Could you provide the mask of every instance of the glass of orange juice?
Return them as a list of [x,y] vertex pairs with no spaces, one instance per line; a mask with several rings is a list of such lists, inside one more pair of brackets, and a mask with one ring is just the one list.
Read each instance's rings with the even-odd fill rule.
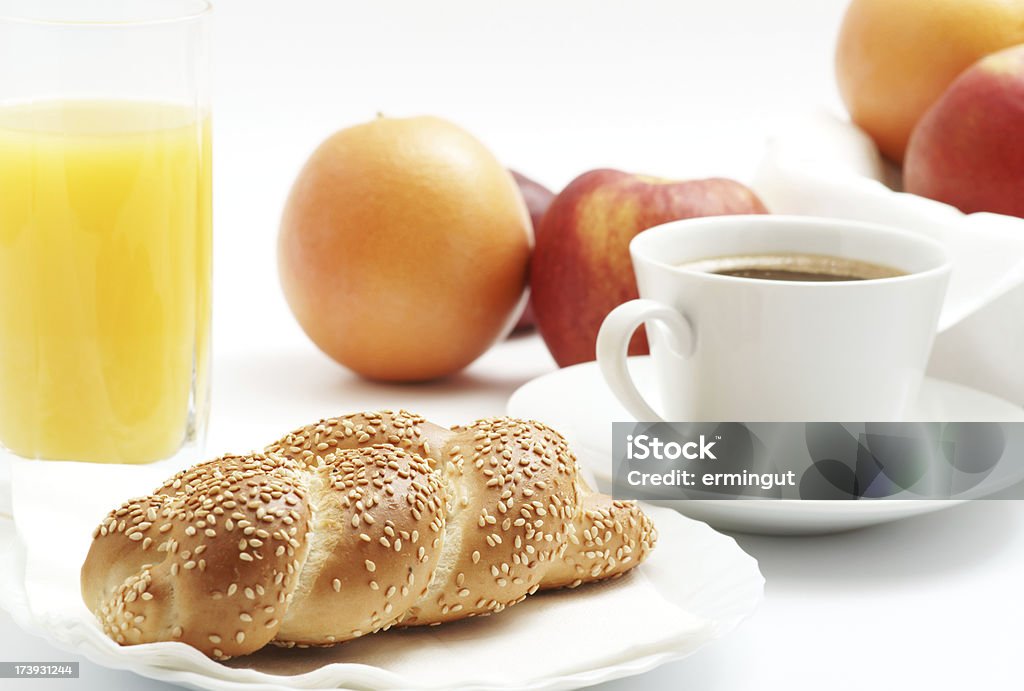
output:
[[211,149],[208,75],[209,4],[203,0],[0,0],[0,445],[21,458],[144,464],[194,450],[203,440],[208,409],[211,290]]

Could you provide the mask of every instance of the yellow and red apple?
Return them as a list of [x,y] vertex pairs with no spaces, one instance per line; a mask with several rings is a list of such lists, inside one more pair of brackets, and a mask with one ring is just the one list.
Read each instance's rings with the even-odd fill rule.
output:
[[950,204],[966,213],[985,211],[1024,217],[1024,44],[994,53],[980,60],[960,75],[926,113],[914,129],[907,152],[904,173],[904,186],[907,191]]

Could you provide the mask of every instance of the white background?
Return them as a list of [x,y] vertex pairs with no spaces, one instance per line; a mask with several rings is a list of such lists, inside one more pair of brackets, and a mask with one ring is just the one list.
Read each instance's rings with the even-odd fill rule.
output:
[[[761,155],[765,136],[791,118],[820,106],[839,108],[832,77],[832,47],[845,0],[693,0],[610,2],[563,0],[384,2],[219,0],[215,18],[215,395],[208,451],[213,454],[259,446],[289,428],[323,415],[384,406],[407,406],[446,424],[501,412],[511,390],[555,366],[535,335],[496,347],[464,373],[440,386],[379,387],[360,381],[318,353],[291,319],[278,288],[275,260],[277,222],[290,182],[312,148],[331,131],[384,113],[389,115],[438,114],[460,123],[486,142],[508,164],[556,188],[590,167],[611,167],[676,177],[726,175],[746,179]],[[739,631],[690,658],[638,678],[607,685],[609,689],[898,689],[1021,688],[1018,658],[1024,647],[1024,506],[993,500],[869,530],[820,538],[739,537],[740,544],[759,560],[768,583],[764,606]],[[82,663],[82,681],[0,683],[1,688],[170,688],[164,685]],[[64,661],[68,656],[19,631],[0,613],[0,659]]]

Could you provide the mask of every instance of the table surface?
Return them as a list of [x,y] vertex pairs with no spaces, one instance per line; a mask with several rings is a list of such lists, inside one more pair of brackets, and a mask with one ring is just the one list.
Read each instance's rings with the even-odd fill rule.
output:
[[[765,599],[758,611],[732,635],[713,643],[691,657],[637,677],[609,683],[598,688],[613,690],[685,688],[708,690],[785,689],[789,691],[875,688],[944,689],[1019,689],[1024,679],[1018,662],[1024,639],[1024,502],[1008,500],[975,501],[937,513],[852,532],[816,537],[735,536],[743,549],[757,558],[767,583]],[[527,336],[497,346],[463,374],[446,383],[416,388],[370,385],[351,376],[303,343],[261,355],[230,355],[216,360],[217,383],[209,453],[248,448],[287,417],[285,427],[326,413],[401,404],[447,423],[502,412],[507,397],[518,385],[553,367],[538,336]],[[170,690],[170,685],[81,662],[81,683],[58,681],[0,682],[0,688],[27,689],[60,688]],[[7,615],[0,612],[0,636],[5,660],[65,661],[69,656],[42,640],[20,632]]]
[[[207,451],[211,454],[249,449],[315,418],[357,410],[403,406],[446,424],[503,412],[508,396],[519,385],[555,367],[536,335],[496,346],[462,374],[440,383],[413,387],[375,385],[359,380],[324,357],[306,340],[289,314],[277,284],[274,237],[285,194],[301,162],[325,134],[382,112],[398,115],[432,112],[458,121],[488,143],[502,160],[556,189],[585,169],[608,166],[674,177],[725,175],[747,180],[759,160],[766,136],[797,113],[838,106],[831,66],[836,27],[847,0],[696,0],[609,2],[526,0],[502,5],[464,0],[345,3],[316,0],[284,4],[271,0],[217,0],[214,49],[215,205],[214,400]],[[607,684],[606,689],[783,689],[798,691],[826,688],[1015,689],[1024,686],[1018,660],[1024,645],[1024,502],[978,501],[933,514],[845,534],[804,538],[736,536],[741,546],[758,559],[767,581],[765,602],[736,633],[683,660],[635,678]],[[171,687],[83,662],[81,683],[62,681],[0,682],[0,688],[154,689]],[[64,661],[68,656],[20,630],[0,612],[1,659]]]

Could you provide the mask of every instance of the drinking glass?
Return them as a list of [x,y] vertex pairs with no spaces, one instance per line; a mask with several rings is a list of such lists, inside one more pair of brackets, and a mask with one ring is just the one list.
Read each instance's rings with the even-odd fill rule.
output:
[[22,458],[144,464],[194,450],[203,443],[208,409],[211,290],[211,146],[208,65],[209,3],[197,0],[0,0],[0,445]]

